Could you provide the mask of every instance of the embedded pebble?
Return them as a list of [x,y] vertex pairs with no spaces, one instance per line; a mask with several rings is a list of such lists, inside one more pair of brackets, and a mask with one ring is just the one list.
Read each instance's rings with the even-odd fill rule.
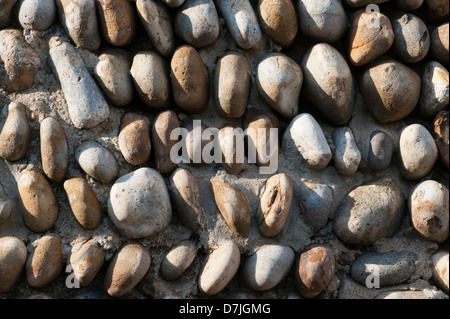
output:
[[58,37],[52,37],[49,42],[49,53],[53,72],[55,76],[59,81],[66,101],[71,121],[76,128],[83,129],[93,128],[108,119],[110,115],[110,109],[100,89],[86,67],[78,52],[70,43],[63,41]]
[[15,237],[5,236],[0,238],[0,293],[9,292],[15,286],[23,272],[27,257],[27,249],[23,241]]
[[432,23],[436,23],[441,21],[449,17],[449,4],[448,0],[425,0],[424,10],[428,20]]
[[371,133],[370,138],[370,143],[368,159],[368,166],[374,171],[378,172],[387,170],[391,162],[392,157],[394,150],[394,143],[390,135],[382,130],[376,130]]
[[303,85],[302,90],[305,94],[305,96],[318,110],[332,122],[338,125],[343,125],[350,120],[354,109],[356,90],[351,71],[347,63],[341,54],[332,46],[326,43],[320,43],[311,47],[302,58],[301,65],[303,72]]
[[402,191],[397,183],[389,177],[384,177],[375,181],[356,187],[345,196],[341,201],[335,212],[333,222],[334,232],[338,238],[347,243],[351,244],[370,245],[377,241],[378,239],[390,236],[396,231],[402,219],[405,202]]
[[[353,16],[349,33],[349,55],[351,63],[356,66],[362,66],[372,61],[386,53],[391,47],[394,42],[394,33],[391,22],[387,16],[378,12],[373,12],[357,11]],[[373,28],[373,21],[377,21],[381,28]]]
[[238,175],[247,168],[245,156],[244,141],[244,136],[241,131],[229,126],[220,129],[218,136],[220,147],[222,154],[222,158],[221,165],[229,174]]
[[216,295],[225,288],[238,271],[241,258],[240,250],[236,244],[230,240],[220,243],[218,247],[210,253],[207,257],[203,267],[200,272],[198,279],[198,285],[201,292],[207,295]]
[[98,22],[103,38],[110,44],[114,46],[126,46],[130,44],[134,38],[137,31],[137,23],[134,5],[129,0],[117,0],[113,1],[107,0],[96,0],[98,18]]
[[178,36],[184,40],[188,44],[193,46],[198,49],[212,44],[217,41],[219,34],[219,19],[214,2],[211,0],[186,0],[183,5],[179,7],[174,20],[175,30]]
[[142,24],[148,36],[156,51],[161,55],[168,58],[173,52],[175,48],[175,34],[170,13],[167,7],[159,1],[153,0],[136,0],[136,8]]
[[197,255],[198,247],[194,241],[190,240],[186,240],[181,242],[171,249],[164,258],[161,264],[161,274],[164,279],[169,281],[179,279],[183,274],[190,266],[195,259]]
[[151,134],[154,158],[156,169],[162,174],[170,174],[178,167],[172,160],[171,153],[172,149],[179,140],[171,138],[172,132],[181,126],[176,113],[171,110],[160,112],[155,118],[152,127],[152,132]]
[[298,204],[301,209],[301,214],[305,217],[306,221],[313,229],[316,232],[324,227],[327,223],[332,211],[332,207],[334,200],[333,189],[328,185],[311,181],[302,181],[300,185],[299,192],[297,196],[298,200]]
[[0,134],[0,157],[11,162],[19,160],[26,156],[31,139],[30,129],[27,120],[26,113],[26,109],[24,105],[18,102],[12,101],[8,107],[8,116]]
[[225,221],[232,231],[238,232],[239,234],[244,235],[249,232],[251,224],[251,214],[246,197],[241,191],[234,187],[222,178],[218,177],[214,177],[210,179],[210,187],[216,204],[218,209]]
[[288,274],[293,264],[295,255],[293,250],[290,247],[277,244],[272,244],[270,245],[265,245],[260,248],[252,255],[247,258],[244,263],[241,272],[242,279],[246,286],[255,291],[265,291],[271,289],[280,283]]
[[280,233],[284,227],[289,214],[292,201],[294,194],[293,182],[287,174],[283,173],[271,176],[266,182],[265,187],[260,199],[260,203],[257,214],[258,227],[262,235],[266,237],[273,237]]
[[298,114],[299,100],[299,96],[303,81],[303,75],[301,67],[293,60],[284,54],[280,53],[268,53],[262,57],[258,64],[257,70],[256,83],[258,91],[262,98],[276,111],[286,118],[291,119]]
[[372,4],[378,4],[386,2],[391,0],[345,0],[348,5],[352,7],[359,7],[366,6]]
[[61,183],[63,180],[69,165],[69,151],[67,142],[64,131],[60,123],[54,117],[47,117],[42,122],[40,128],[41,157],[43,170],[49,180],[55,183]]
[[126,51],[119,49],[110,49],[105,51],[98,57],[98,62],[95,67],[94,72],[95,77],[105,96],[114,106],[125,106],[131,103],[133,99],[135,90],[133,80],[130,74],[131,63],[126,54]]
[[96,0],[79,0],[75,1],[71,0],[55,0],[57,9],[58,18],[66,33],[70,37],[77,47],[81,47],[91,51],[96,50],[100,47],[101,41],[101,37],[97,18],[97,14],[95,4]]
[[62,242],[60,236],[56,234],[47,234],[34,242],[32,250],[28,256],[25,267],[26,273],[26,277],[28,285],[34,288],[41,288],[49,284],[59,276],[63,268]]
[[298,0],[299,24],[300,31],[305,35],[321,41],[332,43],[336,42],[344,36],[348,28],[348,21],[343,7],[341,1],[331,0]]
[[[401,252],[377,253],[366,253],[356,258],[352,265],[350,274],[352,278],[361,285],[366,286],[367,283],[376,284],[382,287],[398,285],[409,280],[416,271],[415,263],[418,258],[413,252],[405,251],[399,251]],[[371,275],[379,275],[374,283],[371,279]]]
[[298,28],[298,22],[294,5],[291,0],[262,0],[258,2],[258,10],[259,20],[262,31],[268,35],[272,40],[284,48],[290,47],[293,43],[297,34]]
[[313,298],[319,295],[328,285],[330,283],[335,272],[336,264],[336,258],[332,250],[326,246],[318,245],[317,246],[309,247],[306,251],[301,254],[295,267],[295,283],[301,296],[305,298]]
[[18,19],[21,25],[24,29],[29,29],[33,30],[42,31],[46,30],[51,27],[56,17],[56,6],[54,0],[20,0],[19,5]]
[[434,30],[431,35],[430,55],[439,62],[445,64],[449,64],[449,22],[443,24],[435,29]]
[[171,199],[174,204],[174,210],[178,213],[177,215],[183,225],[184,225],[196,233],[199,229],[200,219],[204,213],[204,210],[199,186],[195,177],[187,170],[182,168],[177,168],[169,178],[169,188]]
[[443,297],[438,297],[434,294],[428,290],[429,291],[417,290],[414,290],[410,291],[390,291],[379,294],[375,299],[397,299],[395,300],[406,299],[411,300],[418,299],[422,300],[427,299],[440,299]]
[[105,257],[105,252],[100,246],[96,240],[91,239],[85,243],[76,251],[71,253],[67,260],[67,265],[71,267],[71,271],[73,271],[74,279],[76,279],[80,285],[80,287],[86,287],[93,281],[95,277],[102,267],[104,263]]
[[277,149],[274,149],[273,140],[275,139],[274,132],[278,133],[279,123],[277,116],[273,113],[251,108],[246,111],[242,119],[242,128],[246,133],[248,140],[248,159],[250,163],[255,163],[259,166],[271,166],[273,163],[278,161],[278,145],[276,145]]
[[434,125],[434,130],[433,132],[435,139],[436,144],[438,148],[439,157],[448,170],[449,168],[449,115],[448,111],[440,111],[436,116],[433,123]]
[[374,118],[382,123],[391,123],[402,119],[409,115],[415,108],[419,100],[421,83],[420,76],[411,69],[399,62],[389,58],[387,59],[380,59],[369,65],[363,73],[361,78],[360,85],[361,93],[363,97],[365,105]]
[[414,227],[420,235],[429,240],[434,242],[441,243],[445,241],[449,236],[449,204],[448,200],[449,196],[449,189],[442,184],[436,181],[431,180],[427,180],[420,183],[413,188],[408,199],[408,205],[412,223]]
[[438,156],[438,150],[435,142],[429,131],[423,126],[419,124],[412,124],[403,129],[400,136],[399,147],[400,167],[404,178],[408,180],[417,180],[425,176],[430,172],[437,160]]
[[130,239],[137,239],[147,237],[160,232],[168,226],[172,217],[172,210],[168,191],[163,178],[155,169],[145,167],[136,170],[117,179],[111,189],[108,201],[108,212],[111,220],[122,235]]
[[336,170],[343,175],[349,176],[355,174],[358,169],[361,158],[361,154],[356,143],[352,132],[350,128],[346,127],[341,127],[334,130],[333,135],[333,140],[335,144],[336,148],[335,152],[333,157]]
[[7,27],[10,23],[11,16],[12,10],[15,5],[17,1],[18,0],[0,0],[0,29]]
[[393,48],[399,59],[406,63],[415,63],[421,61],[428,53],[430,46],[430,34],[425,24],[421,19],[414,15],[409,13],[400,13],[394,15],[391,19],[394,35],[394,39]]
[[225,20],[228,28],[235,42],[243,49],[252,49],[262,38],[262,32],[255,12],[249,0],[222,0],[216,2],[218,11]]
[[433,279],[440,288],[444,290],[448,293],[449,291],[449,252],[444,250],[440,250],[434,254],[431,258],[433,263]]
[[394,0],[394,1],[399,9],[405,11],[413,11],[421,7],[424,1],[425,0]]
[[162,0],[162,2],[168,6],[173,8],[181,6],[185,1],[186,0]]
[[134,113],[126,113],[121,120],[121,125],[118,140],[120,150],[126,161],[132,165],[144,165],[149,160],[152,147],[150,139],[150,120],[145,116]]
[[41,62],[39,54],[30,46],[23,36],[22,31],[14,29],[5,29],[0,31],[0,88],[4,88],[7,91],[12,92],[19,91],[30,88],[33,84],[35,75],[41,66]]
[[116,252],[109,264],[105,276],[104,283],[105,289],[110,296],[115,297],[121,297],[129,292],[139,283],[149,270],[151,263],[151,256],[148,249],[139,244],[127,244]]
[[206,158],[204,154],[210,154],[206,148],[206,146],[210,147],[216,145],[213,141],[214,136],[207,133],[209,128],[202,123],[196,122],[184,121],[181,125],[182,129],[186,129],[187,133],[185,137],[185,147],[181,158],[185,157],[191,165],[199,167],[204,165],[209,164],[215,159],[213,158]]
[[9,219],[10,216],[13,208],[13,204],[11,200],[5,192],[3,188],[0,183],[0,223],[5,220]]
[[103,183],[108,184],[115,180],[118,174],[119,170],[117,161],[113,154],[107,149],[95,141],[89,140],[78,146],[75,151],[75,158],[80,166],[86,174]]
[[242,117],[246,110],[251,87],[250,64],[245,56],[237,52],[227,52],[221,57],[217,63],[214,75],[213,90],[213,97],[217,113],[221,116],[227,118],[238,118]]
[[17,184],[20,197],[23,206],[22,211],[22,217],[25,225],[33,232],[42,233],[52,228],[57,219],[59,210],[57,200],[53,191],[49,183],[42,173],[29,170],[24,170],[21,175]]
[[68,198],[73,215],[79,224],[86,229],[94,229],[100,225],[102,218],[101,206],[95,193],[84,178],[73,178],[65,181],[63,186]]
[[147,51],[143,52],[140,52],[134,56],[131,68],[131,73],[138,95],[143,103],[152,109],[162,109],[168,107],[171,101],[170,97],[171,95],[169,75],[169,71],[166,61],[158,54],[154,52]]
[[437,113],[449,105],[449,73],[439,62],[431,61],[424,66],[424,70],[422,76],[422,84],[421,93],[419,101],[419,108],[422,114],[426,116],[436,116]]
[[291,122],[285,132],[282,143],[284,147],[294,146],[294,149],[297,149],[301,156],[312,169],[319,170],[326,168],[332,157],[332,153],[321,127],[320,126],[313,116],[307,113],[303,113],[296,116]]
[[173,97],[176,104],[185,111],[191,113],[197,113],[203,111],[206,107],[210,96],[209,77],[207,69],[196,49],[192,46],[184,45],[177,48],[174,53],[171,60],[171,79]]

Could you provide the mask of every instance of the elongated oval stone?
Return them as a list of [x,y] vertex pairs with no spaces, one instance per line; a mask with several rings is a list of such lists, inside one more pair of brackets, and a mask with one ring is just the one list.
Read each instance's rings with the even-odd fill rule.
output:
[[0,238],[0,293],[4,293],[10,291],[16,284],[22,274],[27,257],[27,249],[23,241],[15,237],[7,236]]
[[22,215],[25,225],[32,231],[40,233],[48,230],[53,226],[57,219],[59,210],[57,201],[52,189],[48,181],[41,173],[33,171],[23,171],[18,182],[18,189],[23,206]]
[[95,127],[109,118],[110,114],[110,109],[99,87],[87,69],[75,48],[67,42],[62,42],[58,37],[54,37],[49,41],[50,48],[49,52],[54,75],[59,79],[64,96],[67,102],[70,118],[74,126],[80,129],[87,129]]
[[62,182],[66,173],[69,163],[69,153],[68,146],[64,131],[60,123],[54,118],[48,116],[41,124],[40,131],[41,155],[43,170],[46,176],[53,182],[58,183]]
[[30,131],[25,112],[25,107],[23,104],[16,102],[11,102],[8,107],[8,116],[6,121],[0,134],[0,157],[9,161],[16,161],[21,159],[26,155],[30,141]]

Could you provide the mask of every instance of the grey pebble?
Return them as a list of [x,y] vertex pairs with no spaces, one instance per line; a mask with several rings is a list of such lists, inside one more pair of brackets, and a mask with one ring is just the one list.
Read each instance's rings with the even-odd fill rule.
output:
[[266,291],[278,285],[287,275],[293,264],[295,255],[293,250],[290,247],[277,244],[263,246],[252,255],[246,259],[241,272],[242,277],[246,285],[253,290],[258,291]]
[[430,34],[425,24],[421,19],[414,15],[409,13],[399,13],[394,15],[391,19],[394,35],[394,39],[393,48],[400,60],[406,63],[416,63],[423,59],[428,53],[430,46]]
[[430,61],[424,66],[424,70],[422,76],[422,84],[418,107],[423,115],[430,117],[436,116],[437,113],[449,105],[449,73],[446,68],[436,61]]
[[46,30],[51,27],[56,17],[56,6],[54,0],[21,0],[19,4],[19,11],[18,15],[19,21],[21,25],[24,29],[30,29],[40,31]]
[[398,227],[402,218],[405,205],[405,199],[399,185],[394,180],[389,177],[384,177],[377,180],[357,187],[347,194],[342,200],[336,210],[333,220],[333,225],[336,236],[344,242],[352,244],[369,245],[375,242],[379,239],[392,235]]
[[161,231],[169,225],[172,217],[172,210],[168,191],[163,178],[160,173],[153,169],[144,167],[123,176],[116,180],[111,189],[108,201],[108,209],[109,217],[122,235],[131,239],[137,239],[150,236]]
[[189,267],[195,259],[197,255],[198,247],[194,241],[190,240],[184,240],[171,249],[164,258],[162,262],[160,270],[163,278],[167,280],[175,280],[181,277],[182,275]]
[[333,140],[335,144],[336,148],[334,156],[334,162],[336,169],[340,174],[348,176],[355,174],[358,169],[361,158],[361,154],[356,143],[352,132],[350,128],[346,127],[338,127],[333,133]]
[[75,48],[70,43],[62,41],[57,37],[52,37],[49,43],[50,49],[49,51],[54,75],[59,79],[64,96],[66,100],[69,112],[70,118],[74,126],[80,129],[87,128],[87,129],[95,127],[109,118],[110,114],[110,109],[100,89],[94,79],[90,74],[83,61]]
[[179,37],[180,37],[187,43],[198,49],[212,44],[219,38],[219,19],[217,11],[213,1],[211,0],[187,0],[178,10],[176,14],[174,23],[175,27],[175,31]]
[[255,12],[253,9],[249,0],[222,0],[217,2],[218,8],[217,8],[221,15],[225,20],[231,34],[236,43],[243,49],[250,49],[256,45],[262,38],[262,32]]
[[119,169],[117,161],[112,153],[100,144],[94,141],[86,141],[76,148],[75,153],[75,157],[78,163],[85,172],[96,180],[106,184],[110,183],[117,177]]
[[13,206],[11,199],[8,197],[0,183],[0,222],[6,220],[10,217]]
[[387,170],[391,161],[394,149],[394,144],[392,139],[390,135],[385,132],[380,130],[376,130],[371,133],[370,139],[370,143],[368,159],[368,165],[372,170],[377,172]]
[[[397,285],[405,282],[410,279],[416,270],[415,263],[419,258],[414,253],[406,251],[400,251],[402,252],[376,253],[367,253],[360,256],[353,262],[351,270],[351,277],[357,282],[365,286],[367,281],[373,284],[378,284],[378,280],[380,287],[383,287]],[[376,278],[377,274],[379,279],[371,279],[372,277]]]
[[303,34],[318,40],[330,43],[334,43],[344,36],[348,28],[348,20],[346,14],[342,5],[341,0],[298,0],[299,25],[300,30]]
[[78,47],[84,48],[88,50],[97,50],[101,43],[101,36],[96,13],[95,0],[79,0],[75,1],[71,0],[55,0],[58,14],[59,20],[66,33]]

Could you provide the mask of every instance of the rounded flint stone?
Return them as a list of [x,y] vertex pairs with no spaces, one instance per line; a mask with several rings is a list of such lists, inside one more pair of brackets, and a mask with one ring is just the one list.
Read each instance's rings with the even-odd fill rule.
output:
[[[415,272],[416,269],[415,264],[418,258],[414,253],[406,251],[401,252],[377,253],[369,253],[359,256],[352,265],[351,272],[351,276],[354,280],[362,285],[366,285],[366,281],[370,281],[372,283],[378,283],[373,280],[379,280],[380,287],[397,285],[405,282],[410,279]],[[379,276],[378,279],[375,277]]]
[[86,67],[83,61],[73,46],[67,42],[63,42],[57,37],[53,37],[50,41],[50,50],[49,50],[53,71],[55,75],[60,81],[63,93],[68,105],[69,115],[74,126],[80,129],[87,129],[95,127],[109,118],[110,114],[110,109],[100,89]]

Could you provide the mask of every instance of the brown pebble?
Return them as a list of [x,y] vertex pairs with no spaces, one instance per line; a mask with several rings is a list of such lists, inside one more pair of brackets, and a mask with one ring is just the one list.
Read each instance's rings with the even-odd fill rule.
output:
[[62,243],[60,236],[56,234],[48,234],[39,239],[33,244],[34,248],[29,255],[26,262],[26,276],[28,285],[34,288],[41,288],[47,285],[59,276],[62,270],[63,266]]
[[104,39],[110,44],[116,46],[124,46],[129,45],[134,38],[137,28],[135,9],[133,4],[128,0],[117,0],[113,1],[107,0],[96,0],[97,5],[98,23]]
[[333,251],[327,247],[318,245],[307,249],[306,251],[301,254],[298,263],[298,265],[295,270],[295,279],[297,287],[301,296],[305,298],[312,298],[318,296],[328,285],[333,277],[335,270],[335,257]]
[[298,30],[298,22],[295,9],[291,0],[260,0],[258,4],[258,10],[259,18],[262,30],[275,42],[279,44],[281,47],[286,48],[290,47],[294,41]]
[[122,119],[119,136],[119,141],[118,141],[120,150],[126,161],[132,165],[143,165],[149,160],[152,148],[150,140],[150,122],[147,117],[134,113],[126,113]]
[[242,192],[231,185],[222,178],[218,177],[214,177],[210,179],[210,187],[214,197],[217,206],[220,212],[230,229],[242,235],[246,234],[250,230],[251,222],[251,216],[249,207],[246,198]]
[[277,174],[270,177],[266,182],[265,189],[262,195],[261,194],[260,204],[257,217],[259,230],[265,237],[273,237],[280,233],[284,227],[289,214],[290,209],[294,193],[293,184],[292,180],[288,175],[283,173],[284,174]]
[[41,65],[39,54],[31,47],[25,39],[21,30],[11,29],[5,29],[0,31],[0,88],[5,88],[5,91],[14,92],[30,88],[34,82],[34,77]]
[[81,287],[85,287],[89,285],[94,279],[97,274],[102,267],[104,263],[105,256],[105,252],[100,246],[96,240],[92,239],[80,246],[80,249],[72,253],[67,260],[67,265],[71,265],[71,269],[74,275],[74,280],[76,279],[79,283]]
[[25,225],[31,230],[35,232],[43,232],[48,230],[53,226],[57,219],[59,210],[57,200],[49,183],[42,173],[27,170],[22,172],[18,182],[18,188],[21,200],[23,204],[22,215]]
[[51,117],[47,117],[41,124],[40,131],[41,155],[43,171],[50,181],[57,183],[62,182],[66,173],[69,163],[69,151],[64,131],[60,123],[55,119]]
[[436,116],[434,120],[434,135],[437,147],[439,152],[439,157],[444,164],[449,170],[449,112],[444,110],[439,112]]
[[27,257],[27,249],[23,241],[15,237],[6,236],[0,238],[0,293],[4,293],[10,291],[16,284],[23,272],[24,267]]
[[110,296],[115,297],[120,297],[131,291],[142,279],[150,268],[151,260],[150,253],[148,249],[139,244],[127,244],[117,251],[110,263],[106,272],[104,282],[105,289]]
[[183,45],[174,52],[171,62],[171,78],[173,94],[173,97],[176,104],[185,111],[191,113],[198,113],[204,110],[208,103],[210,96],[209,77],[207,69],[196,49],[194,47],[187,45]]
[[[445,64],[449,64],[449,22],[441,25],[435,29],[432,33],[431,37],[430,52],[431,56],[439,62]],[[448,7],[448,2],[447,5]]]
[[8,116],[0,134],[0,157],[8,161],[17,161],[23,158],[27,153],[30,142],[30,130],[27,122],[27,118],[25,112],[25,106],[18,102],[11,102],[8,107]]
[[84,178],[72,178],[64,182],[64,187],[73,213],[76,219],[81,226],[87,229],[94,229],[99,226],[102,220],[101,207],[99,202],[95,193]]
[[172,148],[178,141],[177,139],[171,140],[171,134],[173,130],[180,127],[180,124],[176,112],[168,110],[170,111],[165,111],[158,114],[155,119],[152,128],[152,143],[154,151],[154,157],[156,168],[161,174],[168,174],[173,172],[177,166],[171,159],[171,152]]

